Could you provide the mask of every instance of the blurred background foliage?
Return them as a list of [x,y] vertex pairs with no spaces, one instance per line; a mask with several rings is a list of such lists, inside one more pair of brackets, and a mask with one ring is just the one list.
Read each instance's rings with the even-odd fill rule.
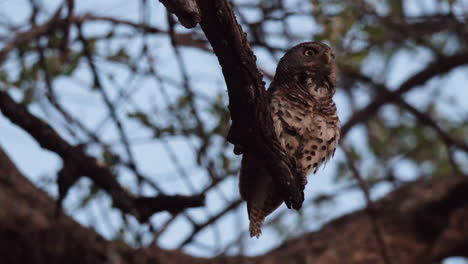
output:
[[[288,239],[317,228],[332,218],[365,205],[358,186],[350,172],[347,160],[340,149],[328,165],[309,181],[303,210],[298,213],[283,208],[267,219],[268,227],[260,240],[248,240],[246,206],[240,202],[237,185],[240,158],[232,153],[232,146],[226,142],[229,120],[226,89],[217,60],[199,27],[188,30],[179,25],[158,1],[77,1],[71,6],[72,1],[0,0],[0,44],[3,51],[9,43],[20,40],[22,32],[51,23],[49,30],[0,55],[0,89],[7,91],[53,127],[72,144],[79,144],[113,170],[129,191],[141,195],[207,193],[207,207],[200,209],[191,209],[177,215],[162,213],[153,216],[147,224],[142,224],[113,208],[108,196],[88,180],[83,179],[73,188],[65,202],[67,212],[85,225],[94,227],[105,237],[138,246],[156,243],[164,247],[181,248],[200,255],[233,254],[258,254]],[[345,130],[343,141],[348,146],[363,178],[368,181],[373,199],[380,197],[402,183],[422,177],[449,177],[468,173],[468,67],[468,1],[460,0],[339,0],[237,0],[232,2],[239,20],[247,34],[267,83],[271,81],[278,60],[285,50],[299,42],[312,40],[327,42],[335,51],[340,72],[338,93],[335,98]],[[31,153],[39,153],[38,145],[26,145],[37,152],[16,149],[11,124],[0,118],[0,125],[4,130],[0,143],[15,156],[19,167],[27,171],[33,182],[57,196],[55,180],[60,161],[48,155],[47,162],[37,162]],[[393,99],[387,93],[398,91],[405,82],[433,65],[433,69]],[[451,66],[444,62],[459,57],[461,62]],[[368,112],[363,111],[374,102],[378,103]]]

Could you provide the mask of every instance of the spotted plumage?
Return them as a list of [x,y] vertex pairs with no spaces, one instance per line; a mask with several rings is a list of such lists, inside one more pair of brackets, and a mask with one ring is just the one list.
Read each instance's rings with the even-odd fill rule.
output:
[[[274,79],[268,91],[275,133],[286,153],[296,159],[298,170],[297,174],[305,186],[307,182],[307,175],[312,172],[316,173],[319,167],[326,162],[334,153],[339,140],[340,123],[332,97],[336,90],[336,69],[333,52],[327,45],[315,42],[305,42],[290,49],[279,62]],[[283,201],[278,189],[261,160],[252,153],[244,153],[243,158],[240,179],[240,192],[247,205],[250,223],[250,235],[258,237],[261,233],[261,227],[265,217],[275,210]]]

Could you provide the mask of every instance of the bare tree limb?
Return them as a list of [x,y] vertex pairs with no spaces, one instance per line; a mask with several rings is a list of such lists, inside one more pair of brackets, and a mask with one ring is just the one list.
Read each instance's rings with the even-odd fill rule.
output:
[[3,63],[11,51],[30,41],[35,39],[40,36],[48,33],[62,26],[62,24],[60,18],[60,13],[62,9],[61,6],[48,21],[42,25],[38,26],[34,26],[30,29],[16,35],[13,40],[6,44],[0,51],[0,65]]
[[[120,25],[127,25],[144,31],[148,33],[159,34],[167,34],[167,31],[147,25],[105,16],[99,16],[91,14],[79,15],[75,16],[71,14],[64,18],[60,17],[61,8],[45,23],[40,25],[34,26],[29,29],[17,34],[13,39],[0,49],[0,65],[6,60],[8,55],[14,50],[29,42],[53,31],[65,27],[65,34],[68,30],[67,28],[69,23],[83,23],[87,21],[104,21]],[[194,38],[193,34],[189,33],[180,33],[175,35],[174,36],[174,40],[181,45],[199,48],[206,51],[209,51],[203,40]]]
[[[109,193],[112,198],[115,205],[124,212],[133,215],[141,221],[145,221],[154,213],[161,211],[167,211],[172,212],[181,210],[184,203],[186,208],[203,206],[204,202],[203,195],[197,195],[189,197],[185,196],[172,196],[160,195],[156,197],[135,197],[126,190],[118,183],[117,178],[110,170],[99,162],[94,158],[87,155],[81,147],[72,146],[63,139],[53,128],[43,121],[29,113],[27,109],[23,105],[16,103],[5,91],[0,91],[0,111],[11,121],[22,128],[32,136],[42,147],[58,154],[64,162],[64,168],[61,173],[69,176],[64,183],[71,184],[74,182],[77,175],[89,177],[99,187]],[[73,163],[72,167],[68,166]]]
[[201,0],[198,2],[202,17],[200,24],[213,48],[221,66],[228,90],[229,98],[229,107],[231,114],[232,124],[228,139],[233,144],[241,147],[245,152],[252,151],[258,153],[258,157],[263,158],[274,180],[278,182],[278,186],[282,186],[283,199],[288,207],[299,209],[304,199],[303,192],[304,186],[298,181],[299,177],[294,177],[295,170],[295,161],[287,156],[275,136],[268,102],[261,74],[256,66],[256,59],[241,27],[236,20],[234,13],[227,0]]

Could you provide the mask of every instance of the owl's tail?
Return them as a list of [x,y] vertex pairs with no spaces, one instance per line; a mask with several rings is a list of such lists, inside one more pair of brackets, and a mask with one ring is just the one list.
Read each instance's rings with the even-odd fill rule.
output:
[[239,184],[241,196],[247,203],[247,209],[250,223],[249,225],[249,229],[251,237],[259,237],[261,234],[261,228],[265,218],[272,212],[283,202],[279,192],[276,188],[274,182],[266,169],[253,153],[244,153],[242,161],[242,165]]
[[267,216],[280,206],[282,202],[282,198],[278,195],[279,191],[275,189],[272,185],[266,183],[266,186],[270,187],[268,191],[266,190],[262,190],[264,191],[259,193],[261,194],[255,197],[258,198],[247,202],[247,206],[250,224],[249,225],[250,236],[258,238],[262,233],[261,229],[264,221]]
[[264,220],[266,216],[264,211],[263,208],[262,208],[255,204],[251,204],[253,205],[248,206],[249,220],[250,222],[249,226],[250,236],[259,238],[262,232],[261,230]]

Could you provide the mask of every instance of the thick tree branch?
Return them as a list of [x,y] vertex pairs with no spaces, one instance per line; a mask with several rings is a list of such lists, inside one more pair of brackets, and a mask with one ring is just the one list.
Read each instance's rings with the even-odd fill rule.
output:
[[295,170],[295,161],[287,156],[275,136],[268,102],[261,74],[256,66],[256,59],[241,27],[236,20],[234,13],[228,1],[224,0],[198,0],[202,18],[200,24],[219,60],[228,89],[229,99],[229,108],[231,113],[232,125],[228,140],[235,145],[242,148],[244,152],[252,151],[257,153],[259,157],[263,158],[268,167],[269,171],[278,185],[283,187],[283,198],[288,207],[299,209],[303,201],[303,185],[297,180],[301,177],[294,177]]
[[44,148],[54,152],[60,156],[64,162],[64,166],[59,175],[59,188],[61,195],[66,194],[66,190],[74,183],[79,176],[87,176],[99,187],[109,193],[112,198],[115,205],[124,212],[131,214],[141,221],[145,221],[153,214],[160,211],[168,211],[174,213],[186,208],[204,206],[204,199],[203,195],[189,196],[172,196],[160,195],[156,197],[135,197],[127,191],[118,183],[117,178],[107,167],[101,164],[95,158],[88,156],[81,147],[72,146],[63,139],[53,128],[43,121],[28,112],[24,106],[15,102],[6,92],[0,90],[0,111],[11,121],[22,128],[27,132]]
[[[211,259],[205,259],[188,256],[180,251],[171,251],[153,247],[136,250],[124,245],[106,241],[90,229],[84,228],[66,216],[54,218],[54,202],[49,196],[29,182],[14,166],[4,152],[0,149],[0,206],[2,213],[0,219],[0,249],[0,258],[6,263],[171,263],[179,264],[194,263],[202,264],[217,263],[269,264],[309,263],[342,264],[383,263],[371,224],[366,210],[361,210],[332,221],[318,231],[287,242],[279,248],[257,257],[219,257]],[[383,233],[387,246],[392,253],[392,262],[402,264],[431,263],[438,262],[449,256],[468,256],[468,181],[468,177],[454,177],[447,176],[426,180],[420,180],[400,187],[375,204],[375,208],[385,229]]]

